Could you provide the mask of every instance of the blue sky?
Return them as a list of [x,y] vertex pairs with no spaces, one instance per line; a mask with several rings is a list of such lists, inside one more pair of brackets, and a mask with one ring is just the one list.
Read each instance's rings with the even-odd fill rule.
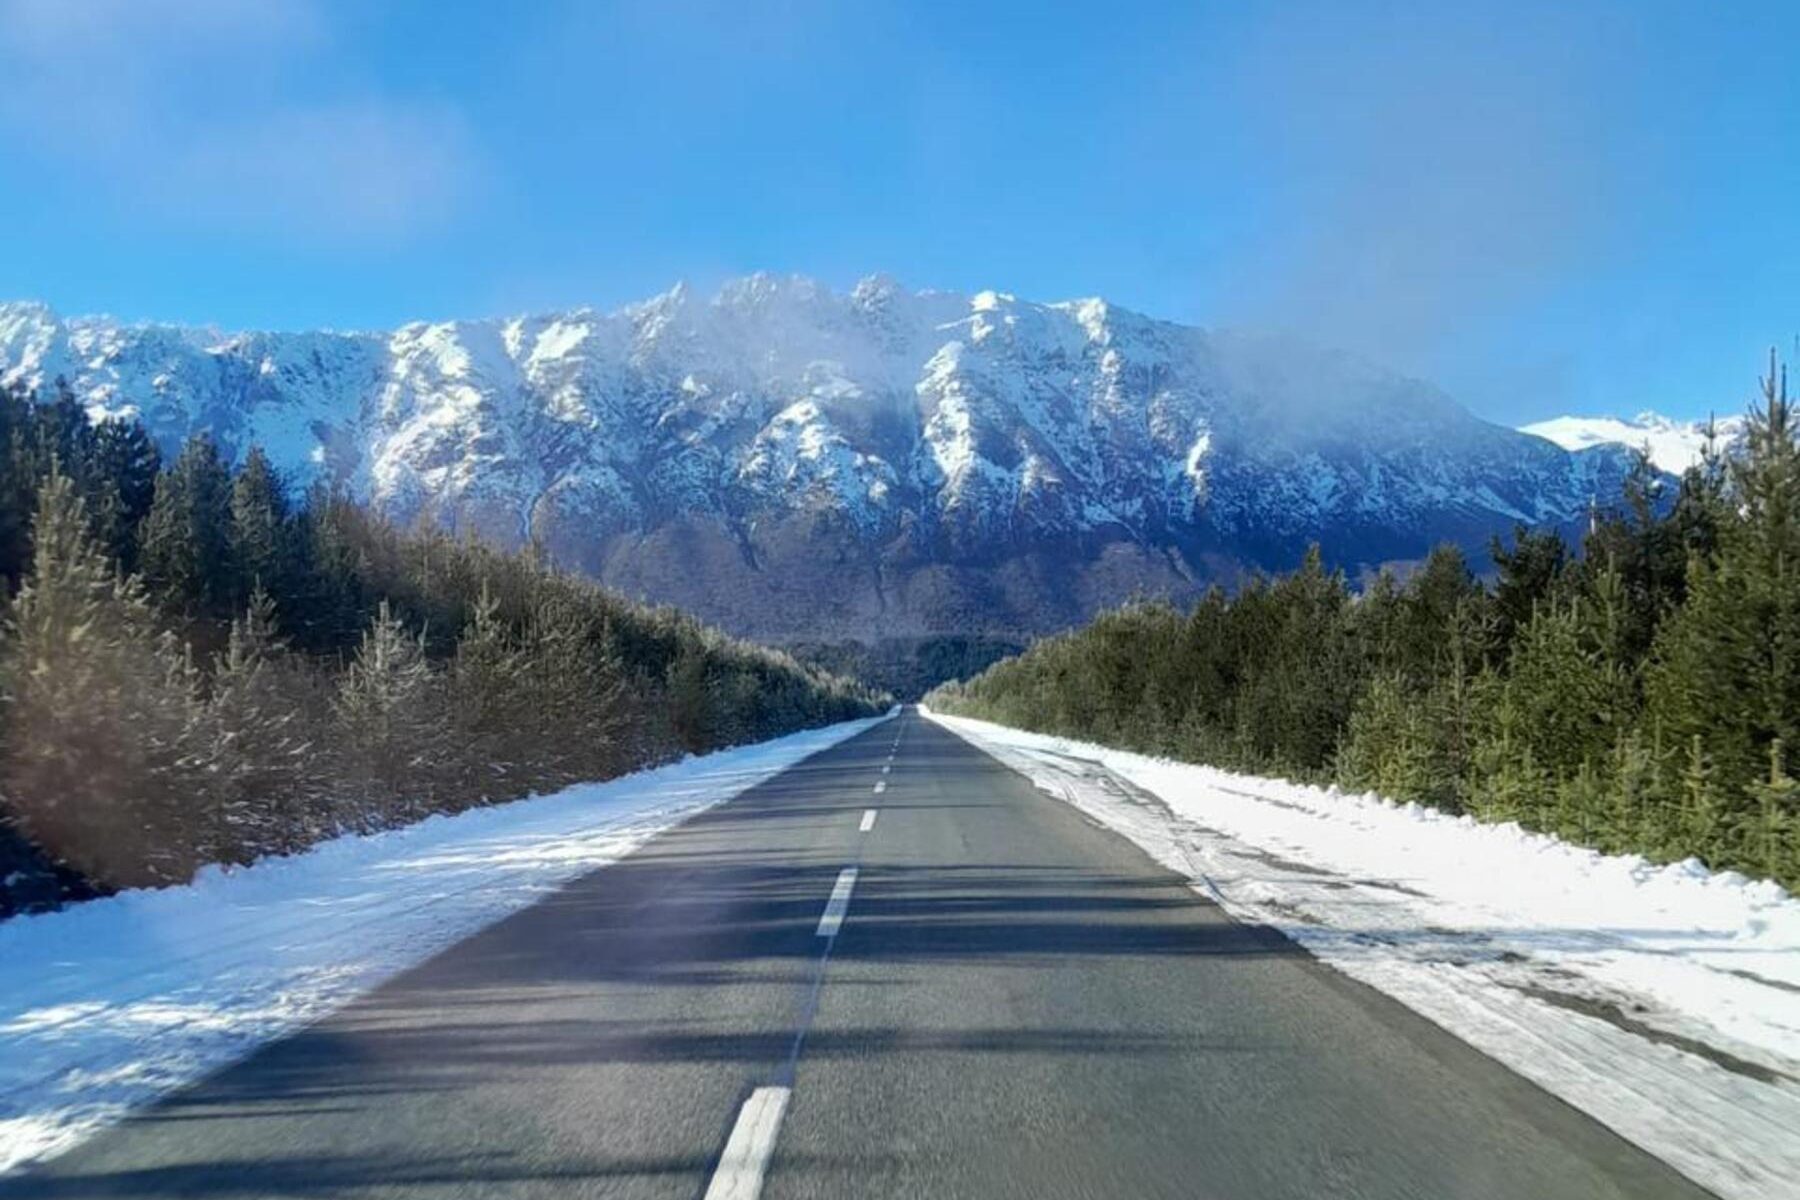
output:
[[1434,379],[1485,416],[1515,422],[1562,412],[1733,411],[1747,400],[1761,354],[1800,329],[1800,5],[1611,3],[879,3],[460,3],[305,0],[0,0],[0,296],[44,298],[63,311],[250,327],[358,327],[624,301],[757,269],[811,274],[840,287],[880,269],[915,287],[1007,290],[1039,300],[1098,294],[1149,313],[1203,324],[1284,327]]

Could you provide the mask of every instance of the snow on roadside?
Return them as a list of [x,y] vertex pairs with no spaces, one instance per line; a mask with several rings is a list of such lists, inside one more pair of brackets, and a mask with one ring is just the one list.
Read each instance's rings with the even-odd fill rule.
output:
[[1636,856],[1605,855],[1509,825],[1483,824],[1410,805],[1157,759],[943,714],[926,714],[1135,843],[1241,918],[1272,926],[1339,970],[1383,991],[1621,1134],[1727,1200],[1772,1200],[1800,1195],[1800,901],[1775,885],[1687,863],[1660,867]]
[[208,868],[189,886],[130,892],[0,924],[0,1172],[60,1151],[131,1109],[239,1058],[262,1043],[316,1020],[373,986],[542,897],[574,877],[617,860],[668,828],[885,719],[877,718],[812,730],[522,801],[433,818],[394,831],[334,839],[305,853],[232,870]]

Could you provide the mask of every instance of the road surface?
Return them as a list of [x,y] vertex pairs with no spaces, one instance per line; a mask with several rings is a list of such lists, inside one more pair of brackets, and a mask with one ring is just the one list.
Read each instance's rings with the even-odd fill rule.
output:
[[1594,1122],[1385,997],[1322,966],[1269,930],[1238,924],[1124,841],[909,710],[741,795],[399,977],[323,1023],[285,1039],[27,1174],[0,1181],[0,1195],[27,1197],[755,1197],[1354,1197],[1483,1198],[1698,1197],[1706,1194]]

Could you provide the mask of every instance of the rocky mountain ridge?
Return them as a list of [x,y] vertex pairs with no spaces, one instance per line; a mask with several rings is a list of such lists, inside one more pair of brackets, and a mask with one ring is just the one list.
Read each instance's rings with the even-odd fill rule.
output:
[[59,316],[41,304],[0,304],[0,384],[43,388],[62,378],[97,418],[135,412],[166,447],[206,430],[234,453],[259,442],[296,483],[337,484],[404,521],[429,520],[512,545],[534,537],[559,559],[633,595],[683,605],[738,632],[776,639],[872,638],[963,631],[1026,633],[1060,627],[1136,593],[1183,595],[1254,568],[1289,566],[1314,539],[1350,571],[1414,559],[1445,538],[1476,548],[1515,523],[1568,525],[1617,492],[1631,455],[1615,444],[1577,451],[1478,419],[1435,388],[1352,357],[1279,337],[1188,328],[1092,299],[1042,305],[1001,293],[914,292],[876,276],[841,294],[808,279],[752,275],[705,297],[684,286],[610,313],[581,309],[532,317],[411,324],[387,333],[245,333]]

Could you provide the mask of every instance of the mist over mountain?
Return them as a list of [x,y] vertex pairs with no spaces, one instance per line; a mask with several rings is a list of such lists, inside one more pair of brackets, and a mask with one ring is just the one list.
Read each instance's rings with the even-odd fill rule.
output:
[[737,632],[772,639],[894,638],[946,632],[1032,633],[1067,625],[1134,594],[1189,596],[1209,582],[1293,564],[1312,540],[1352,573],[1416,559],[1444,539],[1478,550],[1515,523],[1567,525],[1618,493],[1631,453],[1614,441],[1574,450],[1479,419],[1429,384],[1289,338],[1207,330],[1161,321],[1093,299],[1041,305],[1001,293],[916,292],[875,276],[843,294],[806,279],[752,275],[704,297],[683,286],[618,310],[408,325],[390,332],[244,333],[60,316],[41,304],[0,304],[0,383],[44,389],[63,378],[96,417],[136,412],[166,448],[202,430],[235,454],[259,442],[296,485],[337,484],[402,521],[429,520],[513,546],[533,538],[558,560],[635,596],[679,605]]

